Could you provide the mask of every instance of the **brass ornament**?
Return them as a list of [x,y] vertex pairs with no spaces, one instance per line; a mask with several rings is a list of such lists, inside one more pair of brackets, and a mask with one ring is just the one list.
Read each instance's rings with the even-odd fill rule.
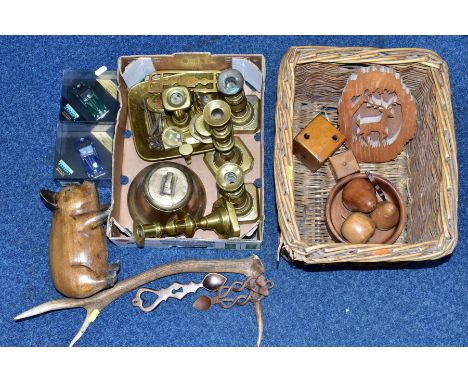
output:
[[146,91],[150,93],[160,93],[164,91],[164,89],[175,86],[184,86],[194,91],[204,93],[216,92],[217,75],[220,71],[187,71],[182,70],[176,71],[163,70],[161,71],[156,71],[149,75],[148,80],[146,82]]

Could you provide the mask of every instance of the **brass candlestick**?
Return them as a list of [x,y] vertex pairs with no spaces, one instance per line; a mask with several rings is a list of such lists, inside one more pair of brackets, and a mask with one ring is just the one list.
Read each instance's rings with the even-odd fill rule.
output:
[[236,131],[239,130],[245,132],[254,132],[258,127],[258,98],[254,96],[247,97],[244,91],[244,78],[240,71],[233,69],[226,69],[219,74],[217,84],[218,91],[222,94],[224,99],[229,105],[232,112],[232,121]]
[[239,164],[244,172],[250,171],[253,165],[253,157],[243,142],[238,137],[234,137],[231,119],[231,110],[229,106],[225,101],[219,100],[214,100],[207,103],[203,112],[203,120],[206,125],[206,130],[210,131],[215,151],[206,153],[204,157],[205,162],[212,173],[216,176],[218,168],[227,162]]
[[247,101],[245,93],[243,89],[244,85],[244,79],[241,73],[235,69],[226,69],[219,74],[217,84],[219,92],[223,94],[225,100],[229,105],[232,111],[233,117],[233,123],[242,125],[250,121],[253,117],[253,108]]
[[215,202],[211,213],[197,220],[190,215],[185,215],[183,219],[170,221],[165,224],[157,222],[149,224],[141,224],[134,221],[133,233],[137,246],[143,247],[146,238],[160,238],[166,236],[177,236],[182,235],[192,238],[197,229],[212,230],[224,238],[237,237],[240,235],[240,229],[235,209],[232,203],[222,198]]
[[254,184],[245,184],[244,179],[244,175],[240,167],[233,163],[226,163],[219,168],[216,178],[218,188],[222,196],[228,201],[232,203],[236,211],[239,222],[255,222],[259,218],[258,207],[258,194],[257,189]]
[[162,94],[162,100],[165,111],[171,114],[165,118],[166,126],[174,126],[184,128],[189,125],[191,118],[189,110],[191,107],[191,98],[189,90],[183,86],[174,86],[164,90]]

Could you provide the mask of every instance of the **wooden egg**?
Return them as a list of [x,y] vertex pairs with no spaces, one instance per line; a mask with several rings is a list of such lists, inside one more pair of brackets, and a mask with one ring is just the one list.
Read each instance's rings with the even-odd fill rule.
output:
[[371,238],[375,231],[375,224],[373,220],[367,215],[363,213],[359,212],[354,212],[349,215],[343,223],[341,229],[341,233],[345,239],[349,242],[353,244],[364,244]]
[[362,178],[354,179],[347,183],[343,190],[342,196],[342,200],[345,207],[349,210],[353,212],[357,212],[368,213],[372,212],[377,206],[377,199],[376,195],[375,190],[371,182],[367,179]]
[[400,218],[400,214],[398,209],[396,205],[389,201],[383,201],[379,202],[374,210],[371,214],[371,218],[374,222],[377,229],[386,231],[394,227],[398,224]]

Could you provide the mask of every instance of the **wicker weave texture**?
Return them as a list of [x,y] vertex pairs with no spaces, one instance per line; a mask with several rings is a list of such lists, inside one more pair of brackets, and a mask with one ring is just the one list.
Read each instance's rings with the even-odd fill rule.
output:
[[[277,99],[275,149],[275,184],[280,231],[279,252],[289,260],[309,264],[348,262],[413,261],[435,259],[451,254],[456,244],[458,235],[457,228],[458,176],[454,122],[451,104],[447,64],[433,51],[417,49],[394,49],[315,47],[291,47],[283,58],[279,72]],[[337,106],[343,90],[350,75],[359,71],[363,65],[382,65],[389,66],[399,73],[415,98],[417,107],[417,130],[415,138],[406,145],[404,151],[394,160],[384,163],[361,163],[361,168],[384,176],[397,186],[406,201],[407,209],[407,223],[404,231],[397,242],[391,245],[357,245],[334,243],[326,228],[324,213],[327,195],[335,183],[327,161],[316,173],[312,173],[292,154],[292,139],[319,112],[337,126],[338,121]]]

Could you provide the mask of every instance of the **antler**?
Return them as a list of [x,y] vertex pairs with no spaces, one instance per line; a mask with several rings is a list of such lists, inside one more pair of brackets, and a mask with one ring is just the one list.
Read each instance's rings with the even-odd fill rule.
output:
[[[73,346],[86,331],[89,326],[97,317],[103,309],[124,294],[145,284],[161,278],[181,273],[232,273],[241,274],[247,277],[256,276],[260,276],[264,271],[264,267],[258,256],[254,255],[248,258],[236,260],[192,260],[180,261],[157,266],[125,280],[117,283],[114,287],[100,292],[90,297],[83,299],[64,298],[48,302],[35,307],[15,317],[16,321],[39,315],[40,314],[63,309],[81,308],[85,309],[87,313],[84,321],[81,327],[69,345]],[[258,333],[257,346],[260,345],[263,335],[263,318],[261,302],[254,302],[254,308],[256,315],[258,327]]]
[[399,103],[398,97],[396,93],[391,93],[390,97],[386,101],[383,97],[381,93],[380,94],[379,92],[380,96],[375,95],[377,94],[372,94],[368,100],[367,105],[368,103],[368,107],[379,108],[381,107],[385,109],[390,109],[395,105]]
[[381,107],[383,103],[383,99],[375,94],[372,94],[370,98],[368,103],[371,107],[376,108],[377,108]]
[[399,102],[398,95],[396,93],[392,93],[388,100],[385,104],[386,108],[390,108],[394,106],[395,105],[399,104]]

